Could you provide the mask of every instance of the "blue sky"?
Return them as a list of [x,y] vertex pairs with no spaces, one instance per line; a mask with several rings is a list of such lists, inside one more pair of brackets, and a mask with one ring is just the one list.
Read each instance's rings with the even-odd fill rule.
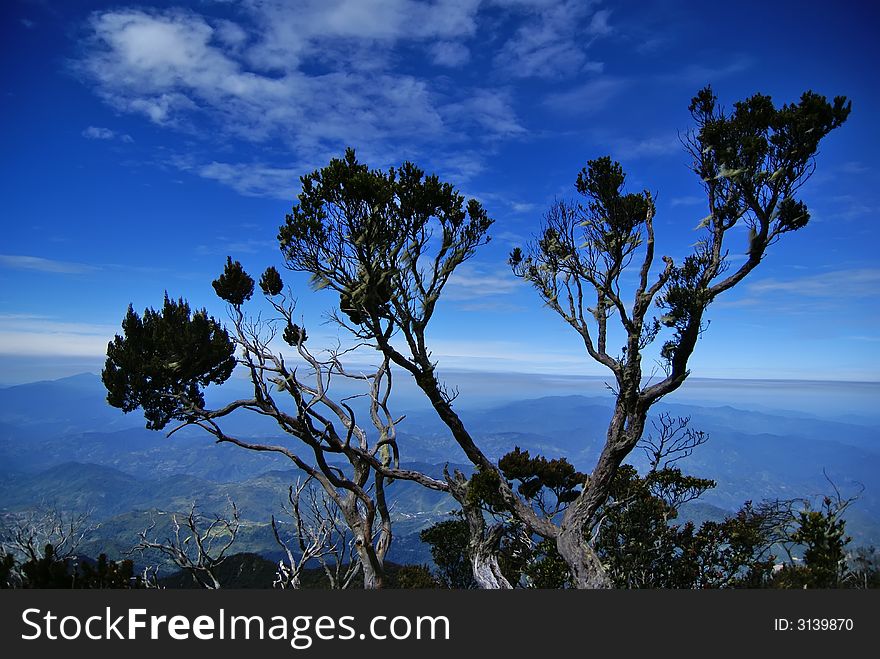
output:
[[[880,380],[880,272],[875,237],[880,198],[877,61],[878,8],[857,1],[834,7],[824,2],[583,2],[563,0],[380,0],[140,2],[49,2],[12,0],[2,3],[0,155],[3,231],[0,247],[0,382],[11,383],[100,369],[103,353],[130,301],[138,310],[160,304],[165,289],[221,316],[225,313],[210,286],[229,254],[255,273],[280,260],[274,235],[298,192],[298,178],[352,146],[371,166],[386,167],[410,159],[482,201],[495,221],[492,243],[463,267],[445,295],[430,338],[442,367],[598,376],[603,370],[586,359],[575,337],[504,265],[509,248],[530,236],[553,199],[573,196],[575,175],[588,159],[608,154],[624,163],[631,190],[651,189],[658,198],[658,249],[677,258],[686,255],[706,206],[678,138],[691,126],[687,103],[708,82],[727,106],[759,90],[779,103],[795,101],[805,89],[854,100],[850,120],[823,143],[816,175],[802,192],[814,215],[810,226],[780,242],[753,276],[710,308],[711,323],[691,363],[695,377]],[[322,321],[334,298],[311,292],[303,280],[289,274],[313,342],[336,340],[337,330]]]

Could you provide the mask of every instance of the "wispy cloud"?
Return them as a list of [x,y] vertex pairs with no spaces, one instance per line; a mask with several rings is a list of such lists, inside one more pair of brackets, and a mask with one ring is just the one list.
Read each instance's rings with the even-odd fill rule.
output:
[[523,343],[514,341],[486,340],[437,340],[432,342],[432,354],[439,362],[441,369],[458,369],[489,372],[514,372],[570,374],[574,375],[605,374],[600,367],[587,360],[577,351],[577,344],[573,342],[568,344],[571,348],[561,347],[557,350],[546,346],[537,349],[535,342]]
[[88,139],[99,140],[113,140],[118,138],[121,141],[129,143],[133,142],[133,138],[127,134],[118,134],[113,130],[103,127],[89,126],[81,132],[82,136]]
[[870,193],[860,195],[836,195],[829,198],[823,206],[827,208],[826,212],[821,216],[830,219],[853,220],[865,216],[876,216],[880,210],[880,206],[876,205]]
[[871,168],[860,162],[856,161],[846,161],[838,168],[842,173],[851,174],[863,174],[872,171]]
[[483,89],[474,89],[468,98],[448,105],[441,110],[443,117],[450,119],[458,126],[478,128],[481,134],[497,137],[508,137],[525,133],[525,129],[520,125],[512,106],[509,94],[501,90]]
[[667,47],[672,41],[668,36],[664,35],[660,36],[653,35],[648,37],[637,46],[635,51],[642,55],[651,55],[656,53]]
[[687,206],[694,206],[707,203],[706,199],[707,198],[695,195],[689,195],[687,196],[675,197],[670,200],[670,206],[674,207]]
[[[393,140],[399,153],[430,153],[439,159],[477,142],[521,135],[525,132],[504,91],[490,88],[452,88],[395,68],[388,57],[398,43],[424,41],[435,63],[447,67],[465,63],[469,50],[462,40],[474,35],[479,0],[440,0],[431,4],[406,0],[379,2],[309,2],[293,4],[276,0],[242,3],[248,19],[239,23],[208,18],[189,11],[110,10],[94,14],[89,25],[91,33],[76,68],[94,85],[98,94],[117,110],[142,115],[154,123],[202,135],[221,133],[256,143],[279,139],[293,156],[286,164],[246,164],[209,161],[189,166],[191,173],[229,185],[244,195],[277,196],[295,168],[351,144],[365,152],[381,152]],[[111,130],[87,128],[89,138],[109,139]],[[320,74],[309,65],[320,62]]]
[[500,231],[492,235],[494,241],[502,241],[512,246],[521,246],[528,242],[528,239],[523,234],[512,231]]
[[677,136],[655,136],[641,139],[637,139],[622,137],[610,141],[609,145],[613,150],[615,157],[626,159],[637,159],[671,155],[675,153],[680,153],[682,148],[681,143]]
[[464,43],[453,41],[441,41],[433,43],[429,46],[428,51],[434,63],[441,66],[453,68],[463,66],[469,62],[471,55],[470,50]]
[[748,70],[754,63],[753,58],[743,55],[739,55],[729,62],[713,66],[704,64],[690,64],[679,70],[659,76],[660,82],[671,83],[679,83],[690,86],[712,84],[720,80]]
[[465,301],[484,300],[493,296],[507,295],[516,290],[521,284],[519,280],[515,278],[509,270],[489,267],[473,263],[465,263],[458,267],[450,279],[444,292],[444,298],[450,301]]
[[288,200],[294,198],[300,172],[291,168],[279,168],[257,163],[233,163],[212,162],[205,164],[187,168],[204,178],[216,181],[228,186],[245,196],[271,197]]
[[551,94],[544,99],[544,105],[555,111],[566,114],[575,115],[589,114],[600,110],[606,107],[623,91],[628,87],[629,82],[624,79],[606,76],[592,80],[568,90]]
[[12,269],[37,271],[41,272],[59,274],[83,274],[95,271],[100,268],[92,265],[81,263],[56,260],[27,255],[18,255],[0,254],[0,266]]
[[805,297],[838,299],[839,298],[876,298],[880,293],[880,268],[857,268],[819,273],[793,279],[767,279],[749,284],[748,291],[756,296],[771,293],[782,293]]
[[841,337],[845,340],[848,340],[864,342],[880,342],[880,336],[872,335],[854,335],[850,336]]
[[507,75],[518,78],[566,78],[588,71],[601,71],[603,65],[588,58],[588,48],[596,38],[609,34],[612,30],[609,20],[611,13],[608,9],[595,10],[594,3],[577,0],[558,0],[554,2],[497,2],[511,9],[524,10],[530,15],[506,42],[494,58],[496,67]]
[[0,314],[0,354],[8,355],[49,357],[54,356],[64,356],[93,357],[105,354],[108,341],[120,330],[116,327],[109,325],[67,322],[52,317],[26,314]]
[[267,253],[272,253],[278,250],[278,242],[274,240],[268,240],[248,239],[244,240],[236,239],[232,239],[222,236],[213,237],[209,246],[204,244],[196,246],[196,253],[204,255],[216,254],[231,255]]

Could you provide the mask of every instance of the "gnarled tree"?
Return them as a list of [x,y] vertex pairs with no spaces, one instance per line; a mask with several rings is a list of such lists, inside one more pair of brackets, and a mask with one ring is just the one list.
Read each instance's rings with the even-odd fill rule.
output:
[[[616,399],[603,450],[584,487],[562,516],[556,537],[557,547],[581,588],[608,585],[608,579],[584,536],[608,496],[619,467],[641,439],[651,405],[680,387],[689,375],[688,362],[706,325],[706,310],[715,299],[738,284],[762,262],[769,247],[791,232],[805,228],[811,215],[796,194],[815,169],[814,159],[821,140],[846,120],[851,106],[843,96],[830,101],[809,91],[796,103],[776,108],[769,97],[758,94],[738,103],[729,114],[720,107],[710,87],[699,92],[689,106],[697,128],[684,140],[695,172],[703,183],[709,212],[698,227],[706,232],[691,254],[679,263],[664,255],[662,269],[655,271],[655,206],[650,192],[624,192],[625,175],[620,164],[607,157],[589,161],[577,178],[576,188],[585,202],[556,202],[547,214],[542,231],[527,250],[514,249],[509,260],[515,274],[534,286],[542,300],[579,334],[589,357],[608,369],[615,380]],[[745,224],[749,231],[747,260],[735,265],[728,257],[730,231]],[[651,346],[662,339],[658,353],[665,375],[654,382],[647,378],[641,361]],[[609,322],[618,322],[626,341],[617,351],[609,345]],[[631,266],[637,271],[636,282],[627,296],[623,274]]]
[[[472,464],[482,473],[494,474],[497,494],[529,528],[543,535],[555,534],[554,525],[538,513],[499,476],[498,467],[483,453],[452,406],[454,397],[438,380],[426,335],[438,301],[453,272],[488,240],[487,231],[493,222],[477,200],[466,200],[449,184],[440,181],[436,175],[429,176],[410,162],[389,171],[373,170],[359,162],[350,148],[342,159],[335,159],[326,167],[302,178],[302,191],[295,206],[278,233],[288,269],[310,274],[315,288],[334,290],[339,296],[338,322],[355,336],[377,349],[388,363],[402,369],[412,377]],[[496,528],[487,525],[469,481],[460,473],[447,475],[445,488],[460,502],[472,533],[469,551],[477,582],[485,588],[510,588],[497,563],[497,544],[500,538]]]
[[[123,333],[108,345],[108,356],[102,376],[110,404],[128,412],[142,408],[149,428],[160,430],[177,421],[170,435],[187,426],[198,426],[215,437],[218,443],[229,443],[249,450],[282,454],[323,488],[351,531],[366,588],[382,587],[383,561],[391,542],[391,519],[384,490],[392,479],[409,479],[443,490],[447,483],[399,467],[395,425],[388,405],[392,382],[388,361],[382,361],[372,373],[351,373],[343,367],[341,350],[315,354],[306,346],[307,332],[294,322],[294,307],[275,268],[268,268],[261,278],[259,285],[278,317],[267,320],[250,320],[241,309],[252,296],[255,282],[238,263],[229,259],[222,275],[213,283],[217,294],[229,304],[232,333],[203,310],[193,312],[185,301],[166,298],[162,310],[147,309],[142,318],[131,307],[123,322]],[[239,409],[272,419],[281,431],[298,440],[293,446],[236,436],[224,430],[224,420]],[[218,408],[207,407],[203,388],[227,381],[237,366],[249,374],[253,394]],[[334,397],[332,384],[338,377],[361,384],[369,426],[358,422],[358,415],[348,401]],[[278,333],[297,359],[290,365],[273,343]]]

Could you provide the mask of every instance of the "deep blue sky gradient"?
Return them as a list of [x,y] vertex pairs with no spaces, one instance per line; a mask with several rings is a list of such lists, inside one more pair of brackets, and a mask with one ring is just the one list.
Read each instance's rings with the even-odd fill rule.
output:
[[[298,2],[42,2],[17,0],[2,3],[0,137],[3,233],[0,245],[0,384],[99,370],[104,350],[130,301],[138,310],[160,304],[165,290],[222,316],[225,310],[210,287],[229,254],[255,273],[281,261],[274,235],[298,192],[298,178],[351,145],[373,167],[388,167],[409,158],[481,200],[495,220],[492,242],[464,267],[442,303],[431,334],[436,358],[447,368],[600,375],[570,331],[510,274],[505,262],[510,247],[526,240],[553,199],[574,195],[573,180],[587,159],[609,154],[623,162],[632,190],[649,188],[658,198],[658,250],[677,258],[687,254],[706,206],[678,138],[692,126],[686,105],[697,89],[710,82],[726,106],[760,90],[779,103],[795,101],[804,90],[851,97],[854,111],[847,124],[823,143],[816,174],[802,192],[814,216],[809,226],[778,244],[754,275],[710,308],[711,323],[692,360],[693,374],[701,377],[818,379],[876,381],[880,372],[880,267],[876,249],[880,188],[878,169],[878,9],[870,3],[780,2],[577,2],[552,0],[498,0]],[[288,273],[313,342],[334,341],[338,331],[323,320],[334,299],[309,290],[304,279]]]

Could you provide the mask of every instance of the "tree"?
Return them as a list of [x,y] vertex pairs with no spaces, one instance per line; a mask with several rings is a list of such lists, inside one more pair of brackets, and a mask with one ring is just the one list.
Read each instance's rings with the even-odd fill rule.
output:
[[[557,202],[549,209],[541,232],[526,250],[515,248],[509,257],[513,273],[534,286],[540,298],[580,336],[588,356],[609,370],[614,378],[616,399],[603,450],[584,487],[565,512],[558,527],[544,537],[555,537],[558,549],[581,587],[607,587],[610,579],[583,535],[609,496],[620,464],[640,442],[651,405],[680,387],[689,375],[688,362],[707,323],[704,315],[712,302],[747,277],[767,255],[767,249],[789,233],[805,228],[811,215],[796,194],[815,169],[815,156],[822,138],[845,122],[852,105],[842,96],[831,102],[813,92],[805,92],[798,103],[775,108],[769,97],[758,94],[736,104],[729,114],[722,109],[708,86],[694,97],[689,107],[697,128],[684,140],[694,171],[702,182],[710,212],[699,224],[705,236],[680,264],[664,255],[662,271],[655,272],[655,206],[650,192],[625,193],[625,174],[620,164],[607,157],[590,160],[577,177],[576,189],[586,202]],[[731,230],[745,224],[750,236],[746,261],[734,268],[728,256]],[[641,359],[662,336],[658,357],[665,373],[659,380],[647,379]],[[609,345],[609,320],[618,321],[626,340],[616,355]],[[623,273],[632,265],[638,274],[630,302],[626,301]],[[659,318],[650,315],[652,308],[659,309]]]
[[863,546],[856,549],[851,558],[849,568],[846,577],[846,583],[848,587],[861,589],[880,588],[880,556],[874,546]]
[[[678,523],[679,508],[716,485],[713,481],[683,474],[678,467],[652,467],[642,476],[631,465],[623,465],[617,472],[611,493],[599,512],[601,520],[594,532],[592,544],[615,588],[707,588],[762,587],[770,584],[775,560],[772,550],[778,544],[789,540],[794,502],[770,501],[754,504],[747,502],[736,513],[718,521],[706,521],[698,526],[691,522]],[[519,587],[534,588],[569,588],[575,586],[570,569],[552,541],[527,537],[514,519],[508,518],[502,525],[509,542],[500,547],[500,563],[509,582]],[[469,539],[466,523],[460,520],[445,520],[423,531],[420,538],[430,545],[441,583],[446,587],[469,587],[465,578],[456,583],[444,576],[450,573],[469,576],[470,570],[458,562],[467,562],[466,551]],[[671,461],[684,456],[672,456]]]
[[301,587],[302,574],[310,562],[318,561],[331,589],[347,589],[362,567],[348,530],[343,521],[337,504],[323,491],[309,486],[310,478],[289,487],[288,496],[290,507],[286,510],[293,522],[293,532],[290,538],[285,539],[274,516],[270,522],[275,540],[284,551],[287,562],[280,560],[274,587],[296,589]]
[[[452,406],[455,395],[438,380],[426,335],[438,301],[453,272],[488,241],[487,232],[493,222],[477,200],[467,201],[450,185],[408,163],[389,171],[371,170],[359,161],[350,148],[342,159],[335,159],[326,167],[302,178],[302,193],[278,233],[287,268],[309,274],[315,288],[332,290],[339,295],[339,312],[334,318],[357,338],[379,351],[387,364],[396,366],[412,377],[472,464],[494,482],[499,497],[530,527],[551,535],[554,526],[539,515],[499,476],[498,467],[483,453]],[[449,492],[461,504],[471,538],[468,549],[477,582],[485,588],[509,587],[498,564],[498,529],[487,525],[466,476],[458,472],[447,475],[444,483],[427,483],[429,487]]]
[[467,549],[470,535],[467,522],[459,517],[438,522],[420,532],[420,540],[429,545],[433,561],[437,569],[436,579],[443,588],[452,589],[468,589],[477,587]]
[[194,502],[185,518],[176,513],[170,513],[170,527],[168,535],[163,539],[151,538],[158,523],[153,519],[151,526],[140,533],[138,543],[132,551],[157,552],[164,556],[188,574],[197,586],[208,589],[220,589],[221,585],[217,570],[227,558],[227,552],[234,543],[241,525],[239,512],[234,503],[230,501],[231,516],[218,515],[209,518],[199,512]]
[[[193,311],[187,302],[166,296],[161,310],[147,309],[141,318],[130,306],[121,330],[108,347],[102,378],[108,392],[108,402],[126,412],[143,409],[147,427],[158,431],[177,421],[168,436],[187,426],[197,426],[215,437],[218,443],[229,443],[248,450],[283,454],[323,488],[351,531],[366,587],[382,587],[384,557],[392,541],[391,520],[384,489],[395,479],[413,480],[434,489],[448,490],[448,483],[399,467],[395,418],[388,407],[392,383],[388,357],[370,373],[347,371],[342,361],[348,350],[337,349],[315,354],[307,346],[307,331],[294,321],[294,306],[276,269],[269,267],[258,283],[276,316],[266,320],[248,318],[241,307],[252,297],[255,283],[238,262],[229,258],[222,274],[213,283],[216,293],[228,303],[231,332],[204,310]],[[240,409],[273,419],[281,430],[299,440],[300,448],[261,442],[234,436],[224,430],[222,420]],[[253,386],[253,395],[213,409],[206,406],[204,388],[227,381],[237,366],[245,370]],[[362,414],[373,429],[360,423],[350,398],[334,398],[332,383],[338,378],[359,384],[367,409]],[[291,365],[272,343],[279,336],[295,355]],[[346,460],[342,467],[330,460]]]
[[[20,514],[10,513],[5,515],[0,526],[0,548],[5,576],[4,581],[10,587],[25,585],[28,577],[21,571],[25,565],[40,567],[40,574],[47,575],[50,566],[56,563],[61,564],[53,569],[53,574],[67,574],[67,568],[63,565],[76,557],[80,546],[95,528],[90,521],[91,513],[65,511],[57,506],[44,503],[32,510]],[[69,587],[61,583],[60,587]]]
[[[268,344],[276,330],[246,318],[240,308],[252,295],[254,281],[231,259],[214,289],[230,304],[233,336],[202,311],[191,315],[185,303],[167,303],[163,313],[146,312],[143,323],[131,309],[123,327],[125,334],[109,346],[104,378],[111,403],[128,410],[143,406],[149,423],[161,428],[172,419],[203,428],[220,440],[249,449],[282,453],[316,479],[337,503],[356,539],[366,585],[381,585],[382,561],[392,538],[384,488],[394,479],[407,479],[450,494],[460,503],[469,534],[468,552],[477,583],[486,589],[511,587],[498,560],[504,529],[488,522],[482,511],[485,502],[515,519],[523,532],[554,543],[578,587],[607,587],[611,582],[588,539],[620,465],[641,439],[651,405],[683,384],[709,303],[741,281],[759,264],[771,244],[808,223],[808,209],[794,196],[813,171],[814,155],[822,138],[845,121],[851,107],[841,96],[832,103],[809,91],[795,104],[776,109],[767,96],[754,95],[726,116],[707,87],[690,104],[698,129],[687,141],[694,168],[705,185],[710,213],[702,224],[707,236],[680,265],[665,256],[663,271],[654,274],[654,206],[650,193],[624,194],[624,170],[608,157],[589,161],[576,184],[587,205],[559,202],[548,212],[545,229],[527,254],[517,248],[509,257],[514,273],[534,285],[542,299],[579,333],[590,356],[610,370],[616,381],[616,404],[601,456],[591,473],[569,489],[570,499],[550,514],[525,493],[481,449],[452,405],[456,395],[438,380],[427,336],[440,297],[454,271],[487,242],[492,221],[477,200],[466,201],[451,185],[409,163],[385,171],[368,169],[351,151],[301,179],[302,191],[278,233],[286,268],[309,274],[314,288],[333,291],[340,297],[335,320],[363,345],[377,350],[382,360],[374,374],[364,376],[375,440],[356,422],[353,409],[328,394],[330,377],[359,378],[344,369],[339,350],[320,360],[305,347],[306,332],[296,324],[278,272],[267,269],[259,285],[279,316],[284,338],[312,371],[314,384],[305,383]],[[472,478],[455,471],[441,480],[399,467],[395,423],[387,405],[392,366],[412,377],[475,469]],[[218,421],[240,408],[273,418],[284,431],[300,439],[315,460],[308,462],[292,448],[248,442],[224,433]],[[255,396],[212,411],[205,408],[201,388],[227,379],[236,363],[250,373]],[[752,230],[748,259],[730,274],[724,237],[739,223]],[[643,381],[642,353],[662,335],[665,339],[659,351],[667,376],[655,382]],[[632,304],[627,307],[621,294],[621,275],[639,254],[641,259]],[[608,353],[608,320],[617,316],[627,339],[618,356]],[[295,409],[287,412],[274,396],[289,392]],[[346,459],[348,473],[327,463],[327,454]],[[663,310],[660,318],[647,317],[653,304]],[[588,307],[587,291],[595,293],[595,304]]]
[[792,515],[792,528],[787,537],[788,544],[802,547],[803,556],[801,565],[788,565],[776,575],[775,584],[782,587],[819,588],[839,588],[850,577],[845,550],[852,538],[846,535],[846,521],[843,515],[859,495],[844,498],[838,488],[825,474],[833,491],[833,495],[824,495],[819,509],[815,510],[809,500],[802,503],[803,507]]

